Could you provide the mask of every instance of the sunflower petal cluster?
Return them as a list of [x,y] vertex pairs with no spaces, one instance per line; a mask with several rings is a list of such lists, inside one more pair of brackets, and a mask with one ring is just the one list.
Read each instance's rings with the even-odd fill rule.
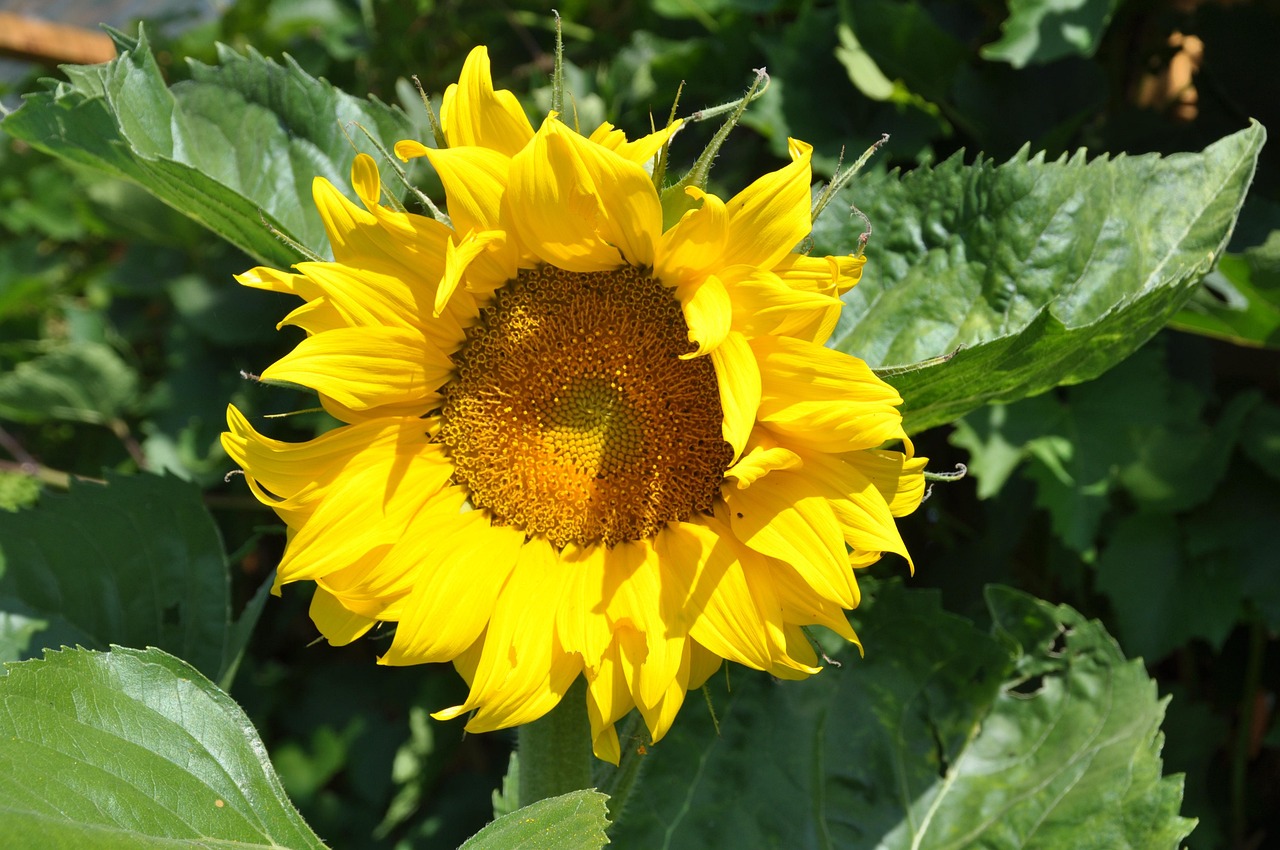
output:
[[549,711],[582,675],[596,755],[616,764],[621,750],[614,723],[637,707],[655,742],[669,730],[688,690],[699,687],[726,659],[789,680],[816,674],[821,666],[803,627],[819,624],[856,643],[845,613],[860,602],[855,572],[890,551],[910,560],[894,519],[914,510],[923,496],[923,466],[902,429],[899,395],[858,359],[823,346],[841,313],[840,295],[860,279],[862,257],[811,257],[793,251],[810,233],[811,146],[791,139],[790,162],[724,200],[701,188],[687,189],[691,208],[669,226],[647,165],[681,128],[679,122],[633,141],[608,123],[583,136],[552,112],[535,129],[512,93],[493,87],[487,51],[476,47],[441,103],[444,148],[402,140],[394,148],[400,158],[426,157],[445,188],[448,222],[383,205],[379,169],[371,156],[357,155],[350,180],[358,204],[323,178],[312,189],[335,259],[245,272],[242,285],[296,295],[303,303],[281,321],[306,333],[293,351],[262,372],[262,380],[309,387],[341,425],[305,443],[282,442],[263,435],[233,406],[222,442],[255,495],[286,522],[289,536],[276,583],[315,582],[310,615],[330,644],[347,644],[383,622],[396,625],[383,665],[452,662],[470,687],[466,701],[435,713],[439,720],[466,715],[469,732],[529,723]]

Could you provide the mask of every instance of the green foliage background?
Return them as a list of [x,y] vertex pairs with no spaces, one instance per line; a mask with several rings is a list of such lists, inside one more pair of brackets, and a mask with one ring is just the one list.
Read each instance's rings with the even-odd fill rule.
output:
[[[852,204],[873,221],[865,280],[851,292],[834,344],[882,369],[907,398],[907,422],[934,470],[969,463],[970,478],[943,486],[901,527],[918,565],[914,578],[889,557],[874,569],[856,619],[868,656],[828,647],[841,666],[798,685],[735,669],[690,698],[670,737],[641,755],[636,735],[623,762],[644,768],[609,837],[620,847],[1260,847],[1280,836],[1280,728],[1273,709],[1280,686],[1280,562],[1271,539],[1280,500],[1280,170],[1261,126],[1280,127],[1280,8],[1274,3],[845,0],[655,0],[617,5],[353,0],[241,0],[218,14],[184,12],[200,5],[155,3],[149,39],[112,66],[54,71],[55,84],[13,65],[0,92],[12,113],[0,127],[0,503],[0,660],[39,659],[46,647],[85,646],[15,666],[0,681],[0,826],[34,846],[218,846],[455,848],[516,802],[500,793],[512,738],[430,721],[427,712],[463,697],[453,670],[375,667],[384,638],[314,647],[305,587],[266,598],[283,531],[234,478],[217,442],[228,400],[260,415],[310,407],[305,396],[242,380],[287,352],[295,337],[273,330],[288,300],[236,286],[230,277],[261,259],[284,266],[297,258],[261,221],[325,251],[308,186],[317,173],[344,187],[358,120],[381,142],[430,135],[410,75],[439,94],[477,42],[489,45],[499,83],[518,92],[533,115],[549,108],[554,6],[563,15],[567,80],[582,127],[607,119],[633,133],[664,119],[682,82],[680,115],[738,97],[761,66],[772,82],[715,161],[712,186],[727,195],[780,160],[789,134],[813,143],[820,177],[888,133],[891,141],[816,223],[814,249],[847,254],[865,229]],[[599,847],[606,823],[601,795],[578,794],[505,815],[466,847]],[[686,167],[715,129],[711,121],[681,133],[676,155]],[[277,435],[303,439],[327,423],[293,416]],[[132,789],[105,808],[93,798],[103,787]],[[621,775],[601,770],[601,790],[621,789]],[[439,198],[426,170],[412,177]],[[1198,62],[1188,81],[1170,71]]]

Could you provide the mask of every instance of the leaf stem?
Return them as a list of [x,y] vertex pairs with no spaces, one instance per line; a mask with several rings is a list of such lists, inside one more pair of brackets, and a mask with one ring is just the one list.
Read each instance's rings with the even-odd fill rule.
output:
[[580,675],[563,697],[558,706],[542,718],[518,728],[519,778],[519,806],[524,807],[540,800],[591,787],[593,758],[589,720],[587,716],[585,679]]

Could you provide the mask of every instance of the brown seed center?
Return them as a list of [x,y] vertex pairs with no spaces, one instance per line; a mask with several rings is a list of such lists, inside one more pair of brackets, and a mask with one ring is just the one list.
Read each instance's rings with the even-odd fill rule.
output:
[[612,272],[574,273],[543,266],[523,272],[499,292],[495,304],[482,312],[463,349],[455,357],[458,375],[446,388],[441,435],[456,466],[455,481],[470,489],[473,505],[489,509],[498,521],[546,537],[556,545],[603,543],[607,545],[652,536],[666,524],[710,509],[733,453],[722,437],[722,414],[716,377],[710,358],[679,359],[692,349],[681,309],[672,292],[643,269],[627,267]]

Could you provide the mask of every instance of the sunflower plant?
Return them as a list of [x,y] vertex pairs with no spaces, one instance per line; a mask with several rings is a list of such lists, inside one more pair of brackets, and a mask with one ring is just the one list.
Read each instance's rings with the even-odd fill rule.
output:
[[[112,476],[0,521],[6,625],[20,657],[78,644],[14,666],[0,682],[10,824],[22,847],[57,840],[238,842],[246,846],[324,847],[290,802],[251,722],[227,694],[266,598],[309,588],[309,618],[327,653],[361,640],[385,668],[451,663],[464,685],[456,699],[426,705],[435,736],[517,729],[517,749],[490,825],[466,847],[509,847],[539,836],[558,847],[759,845],[769,835],[787,846],[1023,846],[1028,837],[1088,826],[1122,846],[1176,846],[1192,824],[1178,815],[1181,782],[1160,772],[1161,703],[1139,662],[1127,661],[1099,623],[1005,587],[988,590],[989,632],[867,570],[884,558],[904,574],[947,567],[910,553],[898,526],[950,472],[929,471],[912,435],[993,400],[1008,401],[1095,376],[1133,350],[1182,304],[1224,248],[1265,134],[1256,125],[1184,159],[952,161],[905,176],[824,166],[818,181],[812,144],[787,137],[786,156],[737,186],[717,183],[712,166],[769,80],[762,70],[741,99],[630,133],[608,121],[581,127],[557,48],[546,111],[495,84],[489,49],[476,45],[425,119],[345,94],[295,66],[229,50],[169,88],[144,38],[117,37],[122,55],[32,96],[4,127],[37,148],[133,181],[259,261],[234,277],[272,309],[292,348],[264,363],[243,363],[251,388],[229,404],[220,442],[232,480],[284,523],[278,566],[238,619],[231,618],[222,545],[197,496],[176,480]],[[86,516],[84,536],[134,550],[92,573],[60,529],[69,516]],[[732,794],[732,783],[774,771],[778,810]],[[1184,208],[1132,211],[1127,199],[1146,190],[1182,198]],[[964,256],[971,225],[996,234],[991,255]],[[721,128],[685,154],[681,148],[710,118]],[[149,582],[152,596],[131,601],[117,590]],[[55,803],[55,786],[74,789],[73,803]],[[268,416],[273,392],[293,406]]]

